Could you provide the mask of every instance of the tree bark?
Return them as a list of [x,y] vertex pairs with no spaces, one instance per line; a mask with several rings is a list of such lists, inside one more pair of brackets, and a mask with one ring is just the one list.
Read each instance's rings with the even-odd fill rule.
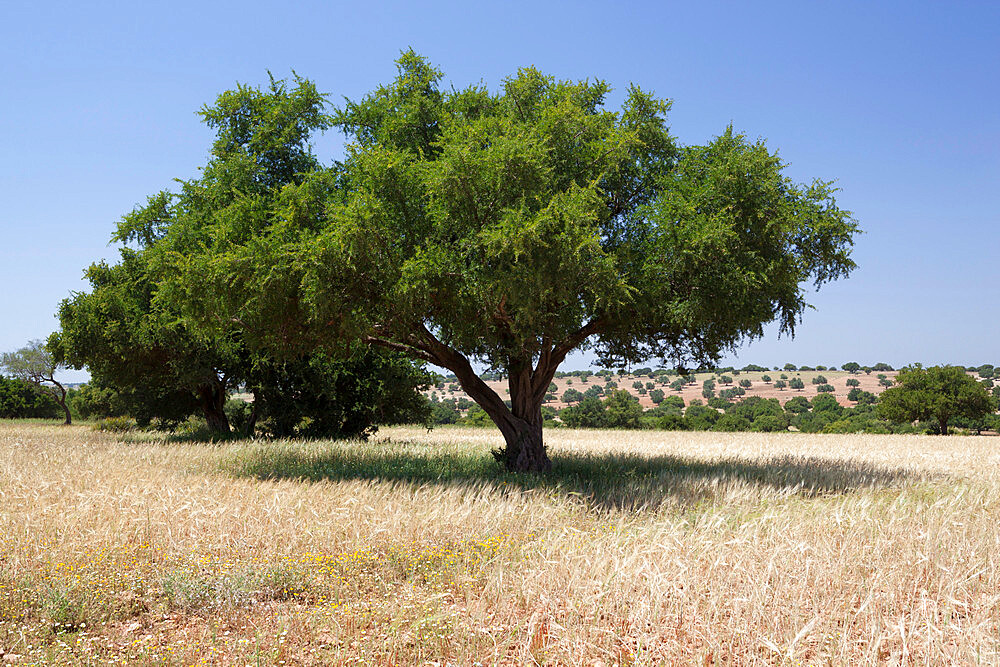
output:
[[220,381],[210,384],[199,385],[197,392],[209,431],[214,434],[227,435],[231,432],[230,426],[224,410],[226,394],[225,387]]

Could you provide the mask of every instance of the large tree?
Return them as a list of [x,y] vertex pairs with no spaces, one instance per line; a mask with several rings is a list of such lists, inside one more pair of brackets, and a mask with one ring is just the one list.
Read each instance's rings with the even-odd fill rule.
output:
[[31,341],[24,347],[14,352],[0,354],[0,368],[9,376],[34,385],[38,391],[48,393],[64,412],[64,424],[69,426],[72,422],[71,412],[67,403],[67,390],[55,377],[56,370],[65,367],[63,360],[53,353],[53,348],[58,349],[58,334],[50,336],[48,343],[37,340]]
[[[409,51],[399,59],[397,79],[323,117],[306,114],[239,124],[221,112],[205,117],[225,130],[213,150],[254,157],[253,138],[278,126],[301,143],[289,154],[309,156],[307,133],[331,123],[348,136],[346,159],[328,168],[299,170],[269,207],[257,206],[253,187],[232,212],[175,216],[162,235],[161,275],[189,319],[209,328],[238,322],[275,348],[326,343],[378,345],[448,369],[503,433],[505,447],[494,454],[511,470],[544,470],[551,466],[542,438],[542,402],[557,368],[571,351],[590,347],[608,368],[657,357],[683,364],[709,364],[777,319],[782,332],[792,333],[806,305],[803,283],[820,284],[847,275],[854,266],[849,254],[857,224],[836,203],[829,183],[796,184],[783,174],[783,161],[761,141],[750,141],[730,128],[703,146],[682,146],[670,135],[665,119],[671,103],[631,85],[619,111],[606,107],[607,85],[600,81],[559,81],[532,68],[520,70],[493,93],[481,85],[458,89],[441,86],[442,74],[421,57]],[[510,406],[477,375],[473,363],[508,375]]]
[[982,385],[966,373],[962,366],[933,366],[925,369],[917,365],[900,371],[896,379],[896,386],[887,389],[879,396],[876,410],[880,418],[898,422],[933,421],[937,423],[938,432],[942,435],[947,435],[949,422],[956,417],[964,417],[970,420],[978,420],[996,410],[996,402]]

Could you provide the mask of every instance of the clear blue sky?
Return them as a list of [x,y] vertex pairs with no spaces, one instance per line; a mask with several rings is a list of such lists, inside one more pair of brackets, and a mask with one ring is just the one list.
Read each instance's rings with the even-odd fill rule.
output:
[[[841,205],[853,211],[866,233],[857,240],[857,273],[816,293],[795,340],[767,336],[726,363],[838,365],[848,362],[1000,364],[1000,296],[1000,38],[1000,4],[964,2],[713,3],[669,2],[380,3],[170,2],[5,3],[0,24],[0,128],[0,351],[13,349],[54,329],[56,304],[74,290],[85,289],[81,271],[92,261],[117,255],[106,243],[118,217],[177,178],[190,178],[205,161],[211,136],[193,112],[237,82],[263,84],[269,70],[282,77],[295,69],[333,97],[357,97],[394,75],[394,58],[409,45],[430,58],[456,87],[482,81],[492,87],[521,66],[533,65],[561,78],[603,78],[620,92],[632,81],[674,100],[671,129],[685,143],[705,142],[728,124],[779,149],[795,179],[837,178]],[[340,152],[341,136],[330,133],[316,147],[327,160]]]

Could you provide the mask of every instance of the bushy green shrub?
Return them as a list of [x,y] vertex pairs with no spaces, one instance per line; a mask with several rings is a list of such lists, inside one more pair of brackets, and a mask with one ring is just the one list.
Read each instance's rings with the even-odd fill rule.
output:
[[722,414],[712,427],[712,431],[723,431],[732,432],[749,431],[751,422],[746,418],[736,414],[730,413]]
[[135,430],[136,426],[136,421],[128,417],[120,416],[116,417],[107,417],[96,422],[92,425],[92,429],[97,431],[119,433],[129,432]]
[[750,425],[750,430],[756,432],[777,432],[786,431],[788,427],[788,423],[783,419],[777,416],[768,414],[764,414],[757,417]]

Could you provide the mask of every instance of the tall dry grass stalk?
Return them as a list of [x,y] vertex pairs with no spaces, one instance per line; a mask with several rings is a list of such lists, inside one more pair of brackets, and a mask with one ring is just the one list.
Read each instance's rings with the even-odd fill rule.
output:
[[386,428],[370,443],[290,442],[212,445],[120,440],[80,428],[0,424],[0,651],[10,662],[344,664],[353,660],[377,664],[814,664],[995,664],[1000,662],[1000,449],[996,438],[836,435],[559,431],[546,433],[557,469],[547,480],[502,474],[493,467],[488,451],[502,443],[490,430]]

